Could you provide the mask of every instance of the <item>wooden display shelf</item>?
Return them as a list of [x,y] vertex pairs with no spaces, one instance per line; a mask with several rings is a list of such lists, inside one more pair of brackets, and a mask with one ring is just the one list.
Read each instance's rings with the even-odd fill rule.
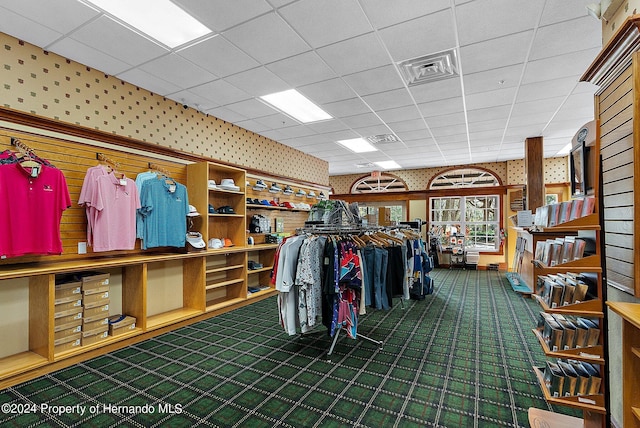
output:
[[539,295],[533,294],[534,297],[543,309],[545,312],[572,315],[580,315],[587,317],[604,318],[604,314],[602,311],[602,304],[600,299],[594,299],[554,308],[548,306]]
[[190,308],[179,308],[169,311],[148,317],[146,326],[148,330],[159,328],[179,322],[202,314],[202,311]]
[[223,193],[239,195],[244,195],[245,193],[244,191],[240,190],[239,191],[224,189],[217,187],[215,188],[208,188],[209,192]]
[[270,271],[273,269],[273,266],[267,266],[269,267],[258,268],[260,269],[255,269],[251,270],[251,269],[248,270],[248,274],[253,274]]
[[245,218],[245,215],[236,213],[237,214],[223,214],[213,213],[209,213],[208,216],[211,217],[216,217],[235,218]]
[[13,376],[22,373],[47,365],[49,362],[47,358],[34,352],[26,351],[6,357],[0,359],[0,379]]
[[263,297],[266,295],[276,294],[277,292],[274,288],[271,288],[263,290],[253,293],[248,292],[248,299],[253,299],[261,297]]
[[581,396],[573,396],[555,397],[551,396],[544,380],[544,372],[539,368],[534,366],[533,368],[546,401],[552,404],[556,404],[575,408],[602,414],[606,414],[606,409],[604,405],[604,396],[600,394]]
[[572,220],[550,227],[543,227],[537,230],[529,230],[531,234],[539,233],[574,232],[577,230],[591,230],[600,231],[600,226],[597,212],[589,215]]
[[131,337],[136,336],[142,333],[144,331],[140,328],[136,328],[124,333],[114,336],[108,336],[104,339],[92,344],[88,345],[84,345],[58,353],[54,354],[54,361],[58,361],[62,359],[68,358],[75,355],[81,354],[85,352],[100,348],[109,344],[118,342],[124,339]]
[[205,285],[205,288],[207,291],[219,288],[225,287],[239,283],[244,282],[244,278],[236,278],[238,279],[233,279],[214,283]]
[[230,299],[226,298],[216,299],[207,302],[206,312],[210,312],[231,306],[237,304],[244,302],[247,299],[243,298],[236,298]]
[[602,272],[601,261],[600,255],[594,254],[575,260],[553,266],[547,266],[541,263],[540,261],[535,259],[531,261],[535,267],[547,273],[564,272],[574,270],[578,270],[581,272],[594,272],[598,273]]
[[229,266],[225,266],[206,270],[205,273],[208,274],[223,272],[235,269],[240,269],[244,268],[244,265],[233,265]]
[[557,351],[552,351],[548,346],[539,330],[535,329],[531,329],[537,338],[546,356],[557,358],[578,360],[601,365],[605,363],[603,356],[603,349],[602,345],[591,346],[583,348],[574,348]]

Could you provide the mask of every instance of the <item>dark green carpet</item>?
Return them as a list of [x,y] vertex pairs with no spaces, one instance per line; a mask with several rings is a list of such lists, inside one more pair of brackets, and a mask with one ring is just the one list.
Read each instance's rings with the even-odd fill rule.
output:
[[[153,426],[184,427],[198,426],[243,427],[426,427],[528,427],[527,410],[530,406],[548,409],[531,368],[545,360],[532,333],[538,308],[534,302],[513,291],[503,273],[492,271],[437,270],[432,273],[436,286],[436,293],[419,302],[407,301],[403,309],[396,298],[392,311],[370,311],[360,318],[359,333],[384,342],[382,350],[367,341],[341,337],[329,362],[325,356],[331,342],[323,331],[304,337],[287,337],[279,327],[275,297],[158,337],[0,392],[0,404],[15,404],[14,409],[26,404],[31,413],[15,414],[0,413],[0,426],[148,427]],[[65,414],[55,415],[53,406],[71,406]]]

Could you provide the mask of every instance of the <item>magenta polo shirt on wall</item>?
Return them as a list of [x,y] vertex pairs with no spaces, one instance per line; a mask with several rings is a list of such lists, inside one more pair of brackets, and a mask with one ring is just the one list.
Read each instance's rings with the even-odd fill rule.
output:
[[113,173],[109,174],[97,177],[94,184],[96,189],[91,196],[90,206],[95,210],[92,229],[93,245],[93,250],[97,252],[117,250],[134,250],[136,238],[136,211],[140,206],[140,200],[134,180],[125,177],[119,180]]
[[62,254],[62,243],[60,235],[60,223],[63,211],[71,206],[71,202],[65,177],[61,171],[55,168],[43,165],[37,177],[32,177],[29,170],[22,167],[19,163],[0,166],[0,222],[2,229],[0,236],[0,257],[14,257],[30,254]]

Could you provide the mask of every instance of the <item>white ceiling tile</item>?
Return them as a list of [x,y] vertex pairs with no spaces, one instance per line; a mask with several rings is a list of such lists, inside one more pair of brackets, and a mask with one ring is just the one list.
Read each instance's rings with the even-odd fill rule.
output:
[[261,117],[255,120],[271,129],[278,129],[287,128],[293,126],[299,125],[299,122],[281,113],[278,113],[270,115]]
[[404,131],[396,132],[396,134],[402,141],[407,142],[417,140],[423,140],[426,138],[431,138],[432,134],[428,130],[424,129],[417,129],[410,131]]
[[266,67],[272,72],[293,87],[305,85],[337,77],[336,73],[333,72],[315,52],[310,51],[268,64]]
[[[244,120],[236,122],[235,124],[243,128],[251,131],[258,134],[265,136],[267,136],[263,134],[272,130],[265,125],[260,123],[255,120],[250,119],[248,120]],[[270,136],[269,138],[274,138]]]
[[524,63],[520,63],[514,65],[492,69],[474,73],[466,73],[464,76],[465,94],[471,94],[508,87],[518,87],[524,67]]
[[172,53],[150,61],[138,67],[140,69],[159,78],[172,83],[182,88],[188,88],[197,86],[215,80],[216,76],[195,65],[177,54]]
[[[540,24],[542,26],[569,20],[580,17],[588,16],[587,13],[586,6],[594,2],[591,0],[569,0],[571,1],[547,2],[545,5]],[[601,30],[601,22],[592,18],[591,18],[597,26],[597,33]]]
[[421,115],[419,109],[414,105],[408,105],[408,106],[392,108],[387,108],[379,110],[377,112],[381,119],[386,122],[397,122],[406,120],[417,119],[421,119]]
[[224,107],[217,107],[205,112],[224,121],[232,123],[236,123],[243,120],[247,120],[247,118],[228,109]]
[[371,111],[367,105],[359,98],[351,98],[351,99],[334,102],[323,104],[320,107],[324,110],[331,115],[335,117],[342,116],[347,116],[366,113]]
[[246,99],[253,98],[249,94],[221,79],[220,79],[190,89],[204,97],[218,102],[218,104],[223,105],[234,103]]
[[321,2],[314,0],[302,0],[284,7],[278,11],[284,18],[312,47],[316,48],[357,36],[373,30],[362,10],[356,0],[325,0]]
[[103,16],[98,19],[80,28],[76,31],[72,33],[69,37],[88,46],[96,49],[106,54],[119,59],[128,64],[135,65],[141,64],[168,53],[166,49],[132,31],[118,23],[107,17]]
[[[546,2],[501,0],[486,0],[484,1],[473,1],[460,6],[456,10],[457,26],[459,30],[459,40],[461,46],[478,43],[478,42],[497,38],[526,30],[530,30],[534,28]],[[520,47],[526,52],[526,44]],[[510,16],[508,20],[504,20],[504,16]]]
[[75,28],[80,26],[94,18],[100,14],[100,12],[76,0],[36,1],[14,0],[2,0],[2,7],[13,12],[27,20],[48,28],[58,33],[66,34],[72,32]]
[[131,69],[127,71],[119,74],[118,73],[117,77],[132,84],[160,95],[166,95],[180,90],[181,88],[171,83],[158,78],[140,69]]
[[178,54],[189,60],[195,64],[216,75],[222,77],[257,67],[259,63],[227,40],[223,37],[218,35],[205,40],[178,51]]
[[563,22],[553,25],[541,27],[536,34],[529,58],[530,62],[543,58],[561,55],[565,55],[576,51],[592,48],[600,49],[602,45],[602,41],[600,33],[596,30],[602,24],[588,15],[568,22]]
[[50,50],[66,58],[72,59],[77,62],[99,70],[110,75],[116,75],[131,68],[131,66],[113,57],[95,49],[89,47],[75,40],[68,38],[64,38],[50,46]]
[[428,1],[420,0],[395,0],[391,2],[387,0],[360,0],[365,12],[374,26],[379,29],[421,16],[433,13],[450,7],[450,0],[432,0]]
[[577,81],[594,59],[600,50],[596,48],[587,50],[529,62],[527,65],[523,79],[523,84],[547,80],[551,80],[569,76],[575,76]]
[[380,35],[393,60],[397,62],[416,57],[438,52],[456,47],[456,40],[454,29],[452,13],[450,9],[446,9],[439,12],[408,21],[380,30]]
[[368,125],[370,126],[360,127],[354,128],[354,131],[360,135],[366,138],[371,136],[387,134],[392,133],[387,126],[383,125]]
[[365,114],[350,116],[342,118],[342,122],[348,126],[352,128],[360,128],[368,126],[377,125],[381,124],[381,122],[375,114],[371,113],[365,113]]
[[502,118],[507,117],[511,109],[510,106],[500,106],[470,111],[467,113],[467,117],[470,123],[474,122],[499,119]]
[[523,46],[528,46],[533,36],[533,31],[526,31],[466,46],[460,47],[460,59],[463,73],[474,73],[491,69],[510,66],[524,62],[527,51]]
[[322,57],[333,70],[340,75],[345,75],[389,64],[389,59],[383,47],[379,42],[375,34],[371,33],[321,48],[317,50],[318,54]]
[[525,116],[529,116],[539,114],[548,114],[550,120],[553,112],[549,112],[549,106],[559,107],[564,100],[564,97],[556,97],[550,99],[527,101],[529,102],[516,103],[513,108],[512,117]]
[[409,89],[416,103],[423,103],[428,102],[461,96],[462,90],[462,85],[459,77],[454,77],[446,79],[414,86],[410,86]]
[[325,120],[327,121],[315,122],[307,124],[308,127],[312,129],[316,132],[321,134],[326,133],[336,132],[350,130],[350,128],[338,120]]
[[230,104],[226,104],[225,107],[232,111],[236,112],[246,117],[259,118],[265,116],[269,116],[274,114],[275,110],[262,102],[253,98],[245,100],[239,102]]
[[209,99],[203,97],[199,94],[188,90],[182,90],[167,95],[168,98],[178,101],[191,107],[204,112],[208,111],[219,106],[213,102]]
[[496,120],[492,120],[479,122],[474,122],[469,124],[469,131],[473,133],[474,132],[479,132],[489,130],[498,130],[503,131],[507,123],[507,119],[500,119]]
[[[576,88],[578,83],[574,77],[567,77],[558,79],[551,80],[521,85],[518,91],[517,102],[523,102],[553,97],[559,94],[570,94],[574,88]],[[590,96],[594,96],[592,92]]]
[[211,29],[219,32],[241,23],[272,10],[272,8],[265,0],[235,0],[231,2],[223,0],[171,0],[187,11],[202,23]]
[[447,136],[456,135],[462,135],[466,133],[467,129],[465,125],[458,125],[454,126],[450,126],[434,128],[433,126],[431,129],[432,135],[438,140],[443,137]]
[[299,91],[316,104],[325,104],[354,98],[356,95],[341,79],[337,78],[303,86],[298,88]]
[[290,89],[289,85],[265,67],[258,67],[253,69],[242,72],[226,77],[224,80],[238,88],[252,95],[257,97],[285,90]]
[[404,84],[394,65],[389,65],[360,72],[345,76],[344,80],[358,95],[362,96],[403,88]]
[[307,51],[311,48],[275,13],[268,13],[231,29],[224,33],[225,37],[249,55],[262,63],[269,63]]
[[[431,118],[437,116],[443,115],[447,115],[453,113],[463,112],[464,110],[461,98],[452,98],[450,99],[440,100],[427,103],[423,103],[418,105],[419,108],[425,118]],[[429,122],[429,119],[426,121]]]
[[[46,26],[28,19],[9,10],[0,7],[0,31],[7,34],[10,34],[19,39],[38,46],[43,47],[47,46],[62,36],[62,34],[53,30]],[[53,48],[51,52],[56,52]]]
[[459,112],[457,113],[441,115],[430,118],[427,120],[428,126],[433,127],[439,127],[463,124],[466,122],[465,116],[463,112]]
[[407,106],[414,104],[407,90],[403,88],[375,94],[364,96],[363,99],[372,109],[377,110],[384,108],[393,108]]
[[394,132],[401,132],[419,130],[424,130],[426,127],[425,122],[421,119],[412,119],[414,120],[409,120],[394,122],[386,122],[391,127]]
[[296,139],[302,137],[310,136],[315,134],[315,132],[303,124],[297,125],[279,129],[281,130],[279,131],[288,138],[292,138]]
[[514,102],[514,98],[516,94],[516,87],[509,87],[496,90],[488,91],[484,93],[478,93],[467,95],[466,100],[466,107],[468,110],[472,110],[503,105],[510,105]]

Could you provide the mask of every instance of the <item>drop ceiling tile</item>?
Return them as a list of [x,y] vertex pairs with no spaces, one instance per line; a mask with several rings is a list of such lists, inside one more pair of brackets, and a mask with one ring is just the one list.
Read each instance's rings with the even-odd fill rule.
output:
[[524,31],[519,33],[508,35],[503,37],[482,42],[460,48],[460,56],[464,73],[474,73],[491,69],[510,66],[524,62],[526,56],[527,50],[521,47],[528,46],[534,34],[533,31]]
[[358,115],[343,117],[341,120],[343,123],[352,128],[359,128],[382,124],[379,118],[375,114],[371,113],[367,113]]
[[67,58],[72,59],[79,63],[93,68],[110,75],[116,75],[131,68],[131,66],[113,57],[95,49],[89,47],[75,40],[68,38],[64,38],[50,45],[50,51]]
[[601,49],[591,49],[581,52],[575,52],[560,56],[533,61],[530,61],[527,65],[523,79],[523,84],[556,79],[566,77],[575,76],[576,80],[580,77],[595,58]]
[[470,123],[474,122],[490,120],[494,120],[502,118],[507,117],[510,111],[510,106],[499,106],[485,109],[475,110],[467,112],[467,117]]
[[256,121],[272,129],[280,129],[289,127],[299,125],[299,122],[285,115],[280,113],[270,115],[261,117],[256,119]]
[[271,11],[272,7],[264,0],[235,0],[231,2],[223,0],[173,0],[174,2],[187,11],[202,23],[211,29],[219,32]]
[[80,28],[76,31],[72,33],[69,37],[77,41],[111,56],[119,59],[128,64],[135,65],[142,64],[168,53],[166,49],[132,31],[118,23],[107,17],[103,16],[98,19]]
[[387,0],[362,0],[361,3],[365,12],[374,26],[379,29],[439,11],[450,7],[450,0],[432,0],[428,1],[418,0],[394,0],[392,3]]
[[471,94],[466,97],[466,107],[468,110],[472,110],[503,105],[511,105],[514,101],[516,94],[516,87],[510,87],[489,91],[482,93]]
[[457,113],[442,115],[427,119],[427,123],[429,127],[435,127],[450,126],[454,125],[463,124],[467,121],[463,112],[457,112]]
[[185,89],[201,85],[207,82],[215,80],[216,76],[195,65],[177,54],[171,52],[171,54],[163,56],[139,66],[140,69],[159,78],[172,83],[175,85]]
[[182,90],[167,95],[167,97],[174,100],[187,105],[192,108],[205,112],[219,106],[215,103],[208,99],[203,97],[199,94],[188,90]]
[[543,58],[569,54],[573,52],[593,48],[601,49],[602,43],[600,28],[601,23],[589,16],[584,16],[573,20],[539,28],[530,53],[529,60],[534,61]]
[[[560,94],[569,94],[576,88],[578,83],[574,77],[566,77],[563,78],[521,85],[518,91],[517,102],[523,102],[554,97]],[[594,96],[592,92],[590,96]]]
[[369,125],[371,126],[353,128],[353,130],[363,137],[366,137],[378,135],[388,134],[391,132],[387,126],[381,125]]
[[442,137],[454,135],[462,135],[466,133],[467,129],[465,125],[458,125],[454,126],[450,126],[434,128],[431,128],[432,135],[438,140]]
[[454,113],[463,112],[464,108],[461,98],[453,98],[449,99],[441,100],[427,103],[422,103],[418,105],[419,108],[424,117],[427,118],[427,122],[429,122],[431,118],[442,115],[446,115]]
[[[245,129],[261,135],[267,136],[263,134],[272,130],[265,125],[251,119],[248,120],[243,120],[235,123],[235,125],[239,126]],[[271,138],[273,137],[268,137]]]
[[[72,31],[77,27],[98,16],[100,12],[76,0],[39,1],[11,0],[2,0],[2,7],[22,17],[27,20],[45,27],[58,33],[66,34]],[[47,45],[38,45],[45,47]],[[25,29],[29,28],[25,25]]]
[[413,102],[407,90],[405,88],[378,93],[362,97],[365,102],[374,110],[395,108],[400,107],[413,105]]
[[371,111],[365,103],[359,98],[351,98],[351,99],[334,102],[330,103],[322,104],[320,107],[328,113],[334,117],[348,116],[366,113]]
[[268,64],[265,67],[286,82],[292,87],[296,87],[334,78],[339,77],[324,62],[315,52],[310,51]]
[[[459,31],[459,43],[463,46],[501,37],[526,30],[530,30],[534,28],[545,5],[545,2],[522,2],[507,0],[487,0],[480,2],[470,2],[456,8],[457,27]],[[529,46],[523,44],[520,49],[527,50],[522,47]],[[508,21],[503,18],[509,16]]]
[[245,117],[224,107],[217,107],[205,112],[217,118],[230,123],[236,123],[243,120],[249,119]]
[[456,40],[451,9],[447,9],[408,21],[380,30],[379,34],[392,57],[395,62],[438,52],[456,47]]
[[222,106],[251,98],[251,95],[232,85],[221,79],[189,89],[198,93],[202,96],[213,101]]
[[471,94],[483,92],[490,90],[495,90],[507,87],[517,87],[520,81],[524,68],[524,63],[520,63],[514,65],[496,68],[474,73],[465,73],[464,78],[465,94]]
[[318,133],[322,134],[335,132],[346,131],[351,129],[339,120],[325,120],[327,121],[315,122],[307,124],[308,127]]
[[341,75],[346,75],[373,68],[379,67],[388,64],[390,60],[383,47],[379,42],[375,34],[369,33],[361,36],[317,49],[317,52],[335,72]]
[[428,137],[430,138],[433,135],[425,129],[417,129],[419,130],[395,132],[400,139],[406,143],[410,141],[417,140],[422,140]]
[[225,107],[232,111],[234,111],[246,117],[257,118],[273,115],[276,111],[271,107],[256,99],[253,98],[245,100],[239,102],[230,104],[226,104]]
[[224,77],[256,67],[260,64],[241,50],[235,46],[222,36],[218,35],[205,40],[178,51],[178,54],[217,76]]
[[289,85],[265,67],[258,67],[253,69],[242,72],[229,76],[225,79],[227,82],[252,95],[257,97],[285,90],[290,89]]
[[249,55],[262,63],[267,63],[272,62],[310,50],[310,48],[276,13],[268,13],[231,29],[223,34],[226,38]]
[[298,88],[299,91],[316,104],[325,104],[354,98],[356,95],[341,79],[337,78],[303,86]]
[[525,116],[530,116],[538,114],[548,114],[550,120],[554,111],[549,109],[551,105],[555,108],[560,106],[564,100],[564,97],[556,97],[554,98],[540,100],[536,100],[525,102],[515,104],[512,111],[512,117]]
[[446,79],[409,87],[409,90],[417,104],[428,102],[462,96],[462,84],[459,77],[454,77]]
[[282,142],[284,138],[284,134],[281,131],[277,130],[269,130],[267,131],[263,131],[259,134],[274,141],[279,142],[286,145],[290,145]]
[[419,119],[422,117],[418,108],[414,105],[408,105],[408,106],[379,110],[377,112],[380,118],[385,122],[397,122],[406,120]]
[[410,120],[395,122],[390,122],[392,123],[387,122],[387,125],[395,132],[401,132],[419,130],[425,130],[426,128],[425,122],[421,119],[414,119]]
[[288,139],[296,139],[302,137],[307,137],[316,133],[305,125],[300,124],[298,125],[292,126],[280,129],[281,133]]
[[344,77],[345,82],[359,95],[362,96],[383,92],[396,89],[404,88],[404,83],[394,65],[388,65],[352,74]]
[[171,83],[156,77],[140,69],[131,69],[117,75],[117,77],[127,82],[150,91],[163,96],[180,90],[181,88]]
[[[60,32],[55,31],[42,24],[32,21],[7,9],[0,7],[0,28],[3,33],[11,35],[34,45],[42,47],[47,46],[62,36]],[[56,52],[52,48],[51,52]]]
[[362,10],[356,0],[325,0],[321,2],[314,0],[303,0],[284,7],[278,10],[283,17],[312,47],[317,48],[357,36],[373,30]]
[[489,130],[499,130],[502,132],[507,124],[507,118],[502,118],[504,119],[493,120],[478,122],[474,122],[469,124],[469,132],[479,132]]

